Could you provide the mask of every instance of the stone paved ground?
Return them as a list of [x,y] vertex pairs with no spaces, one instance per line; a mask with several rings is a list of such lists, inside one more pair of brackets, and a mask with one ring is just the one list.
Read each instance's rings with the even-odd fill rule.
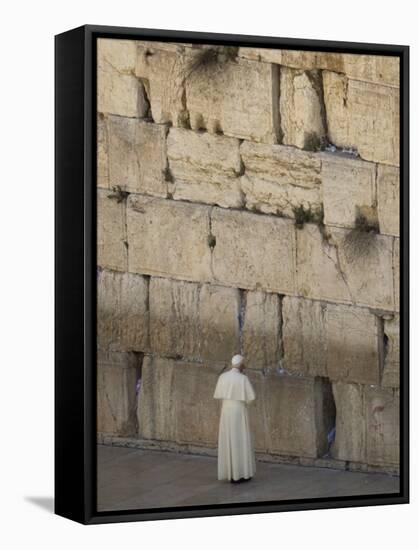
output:
[[250,482],[236,485],[228,482],[221,482],[216,479],[217,458],[177,453],[142,450],[127,448],[98,445],[98,511],[177,506],[214,504],[324,497],[360,495],[399,492],[399,478],[385,474],[372,473],[368,474],[328,469],[265,463],[258,462],[256,475]]

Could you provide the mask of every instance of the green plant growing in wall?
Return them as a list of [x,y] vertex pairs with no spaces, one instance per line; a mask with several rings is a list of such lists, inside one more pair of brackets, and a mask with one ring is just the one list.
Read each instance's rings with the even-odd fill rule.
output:
[[300,204],[300,205],[292,207],[293,213],[294,214],[295,224],[298,229],[302,229],[305,223],[314,223],[319,225],[323,225],[324,212],[323,211],[323,205],[315,209],[312,209],[311,205],[307,208]]

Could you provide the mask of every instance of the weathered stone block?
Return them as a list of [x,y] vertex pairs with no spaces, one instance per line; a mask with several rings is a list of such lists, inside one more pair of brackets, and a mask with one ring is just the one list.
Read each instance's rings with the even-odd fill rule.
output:
[[263,375],[252,370],[247,373],[255,389],[256,402],[250,406],[249,411],[253,433],[255,434],[255,445],[257,450],[290,456],[313,457],[323,456],[327,450],[327,434],[333,425],[334,411],[331,386],[327,381],[320,379],[280,376],[275,374]]
[[397,390],[380,388],[376,386],[364,386],[353,384],[346,384],[338,382],[333,385],[333,390],[337,409],[336,420],[336,438],[332,448],[333,457],[342,460],[373,464],[398,464],[399,460],[399,395]]
[[329,139],[335,146],[355,148],[363,159],[393,165],[399,165],[399,89],[348,79],[345,75],[324,71],[323,74],[324,92]]
[[226,135],[266,143],[276,143],[279,135],[279,85],[278,66],[254,62],[239,58],[238,62],[227,62],[223,64],[205,66],[193,72],[186,80],[186,100],[190,116],[190,124],[193,129],[207,129],[210,133],[222,132]]
[[175,126],[184,125],[188,117],[184,97],[184,82],[186,75],[186,64],[185,49],[182,45],[170,44],[168,48],[161,43],[139,43],[135,73],[144,86],[146,95],[150,105],[151,115],[155,123],[163,123],[170,122]]
[[384,324],[385,345],[384,348],[384,366],[382,382],[382,386],[395,388],[400,386],[400,319],[399,315],[395,315],[392,319],[385,319]]
[[[399,87],[400,83],[400,58],[396,57],[369,55],[349,54],[340,54],[343,59],[343,71],[350,78],[367,82]],[[332,70],[339,70],[332,67],[323,67]],[[325,57],[329,54],[322,54]]]
[[137,404],[136,393],[136,385],[140,370],[140,360],[136,354],[128,353],[106,352],[99,349],[98,354],[97,377],[97,427],[99,432],[123,436],[135,435],[137,430],[136,409]]
[[238,322],[239,306],[239,293],[237,289],[212,285],[201,285],[194,283],[152,277],[150,284],[150,325],[152,350],[161,355],[179,356],[198,360],[229,361],[234,354],[239,351],[239,326]]
[[374,210],[376,198],[375,191],[375,185],[376,169],[374,164],[356,159],[352,159],[336,154],[321,154],[322,168],[321,173],[323,190],[324,224],[345,227],[355,227],[358,210]]
[[353,381],[365,384],[378,384],[380,376],[379,372],[380,368],[378,348],[381,335],[380,330],[380,320],[366,309],[340,305],[327,304],[326,312],[327,348],[326,352],[328,377],[332,380]]
[[400,310],[400,238],[394,238],[393,251],[393,273],[394,295],[394,302],[395,310],[398,311]]
[[380,367],[378,349],[381,332],[378,318],[365,309],[351,306],[330,304],[287,296],[283,300],[283,329],[284,367],[286,371],[308,376],[322,376],[334,380],[342,380],[363,383],[378,383]]
[[179,355],[183,357],[199,357],[199,298],[200,284],[157,277],[151,277],[150,282],[150,331],[151,349],[161,355]]
[[305,297],[360,305],[390,310],[394,308],[393,293],[392,266],[392,237],[369,233],[367,238],[363,232],[359,235],[342,228],[328,227],[328,238],[324,237],[316,224],[305,224],[303,229],[297,231],[297,277],[299,294]]
[[214,136],[207,133],[198,133],[188,130],[172,128],[168,136],[168,155],[171,175],[174,180],[169,189],[175,199],[183,199],[229,207],[241,207],[242,199],[238,176],[241,170],[241,164],[239,150],[239,140],[222,136]]
[[109,151],[109,181],[111,187],[118,186],[129,192],[142,193],[165,197],[167,193],[167,183],[165,179],[165,174],[167,165],[166,152],[166,137],[167,129],[164,125],[153,124],[131,118],[109,116],[108,121]]
[[245,168],[245,174],[241,179],[242,190],[245,194],[246,208],[267,213],[278,213],[290,217],[294,217],[294,208],[302,205],[306,208],[319,209],[322,203],[321,182],[321,162],[314,154],[301,151],[292,147],[286,147],[279,145],[257,144],[245,141],[240,147],[240,151]]
[[264,48],[253,48],[241,47],[238,55],[247,59],[275,63],[288,67],[301,70],[320,69],[344,73],[349,77],[357,80],[399,87],[399,69],[400,61],[398,57],[352,54],[342,54],[338,53],[274,49]]
[[129,351],[145,351],[149,350],[148,335],[148,283],[147,278],[137,274],[100,270],[97,279],[97,320],[98,342],[101,348],[112,350]]
[[260,291],[246,291],[243,328],[243,350],[248,366],[252,368],[263,368],[277,366],[279,361],[281,350],[281,309],[280,297],[276,294],[267,293]]
[[319,150],[326,136],[322,98],[322,88],[320,74],[316,71],[304,72],[282,67],[280,73],[280,109],[281,129],[283,133],[283,143],[287,145],[293,145],[303,149],[314,150]]
[[118,203],[116,199],[109,198],[110,190],[97,189],[97,262],[99,266],[113,270],[123,271],[127,271],[127,258],[126,235],[125,221],[126,215],[124,201]]
[[107,120],[102,114],[98,114],[97,119],[97,187],[109,188],[109,148],[108,135]]
[[240,299],[238,289],[208,284],[202,286],[200,293],[200,339],[201,353],[203,358],[209,360],[214,360],[229,361],[234,354],[238,353],[240,348],[238,315],[239,316]]
[[377,191],[378,213],[379,225],[381,233],[399,236],[400,234],[399,204],[400,200],[400,177],[399,168],[379,165],[377,171]]
[[97,84],[98,95],[97,100],[97,110],[102,113],[110,113],[129,117],[144,116],[143,108],[144,104],[144,89],[133,74],[136,61],[136,41],[126,40],[101,39],[98,41]]
[[277,292],[294,293],[295,253],[295,234],[293,222],[287,219],[236,211],[229,211],[214,207],[211,217],[211,230],[216,240],[216,244],[213,250],[213,271],[215,280],[224,284],[243,288],[254,289],[258,288]]
[[138,416],[139,436],[147,439],[151,439],[215,446],[217,442],[219,417],[219,403],[212,397],[221,368],[194,364],[155,356],[144,358],[141,387],[139,395]]
[[284,367],[286,371],[311,376],[327,376],[327,352],[326,311],[327,304],[317,301],[288,296],[284,296],[282,303],[282,315],[283,323],[282,334],[284,353]]
[[196,281],[211,281],[211,250],[207,240],[210,233],[208,207],[181,202],[137,195],[130,195],[127,204],[127,226],[129,247],[128,270],[132,272],[162,276],[168,276],[181,279]]

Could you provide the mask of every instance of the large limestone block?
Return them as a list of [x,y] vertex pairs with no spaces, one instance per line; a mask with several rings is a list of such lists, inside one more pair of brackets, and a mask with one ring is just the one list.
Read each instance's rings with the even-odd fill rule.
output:
[[283,325],[284,367],[286,371],[307,376],[322,376],[330,379],[363,383],[379,383],[380,367],[378,348],[381,336],[379,319],[366,309],[350,306],[325,303],[294,297],[284,296],[282,309]]
[[97,187],[109,188],[109,149],[108,132],[107,121],[103,114],[99,113],[97,117]]
[[285,295],[282,301],[282,317],[283,321],[282,334],[284,353],[284,367],[287,372],[302,374],[308,376],[327,376],[327,357],[326,304],[319,301],[314,301]]
[[394,295],[394,300],[395,310],[398,311],[400,310],[400,239],[395,237],[393,247],[393,273]]
[[150,277],[150,331],[151,349],[156,353],[162,355],[179,355],[183,357],[199,357],[199,298],[200,284],[157,277]]
[[194,281],[211,281],[211,251],[208,241],[210,233],[208,207],[176,201],[138,195],[130,195],[127,204],[127,225],[129,249],[128,270],[133,272],[161,276],[165,276]]
[[400,236],[400,221],[399,217],[400,205],[400,177],[399,168],[390,166],[385,166],[379,165],[377,171],[377,191],[378,213],[380,232],[384,234],[388,234]]
[[184,90],[184,82],[186,74],[187,60],[184,46],[171,44],[166,47],[161,43],[146,43],[138,42],[137,60],[135,69],[135,73],[143,85],[150,105],[152,119],[157,123],[165,123],[170,122],[175,126],[183,126],[187,120],[188,116],[186,109]]
[[239,335],[239,326],[238,319],[239,315],[240,299],[238,289],[214,285],[207,284],[202,286],[200,294],[200,338],[201,352],[203,359],[229,361],[234,354],[239,353],[240,346]]
[[349,384],[338,382],[333,384],[333,393],[336,406],[336,433],[335,440],[331,448],[331,453],[334,458],[341,460],[345,460],[359,462],[365,462],[366,430],[364,414],[363,391],[363,386],[356,384]]
[[147,351],[149,347],[148,338],[148,283],[147,278],[137,274],[100,270],[97,279],[97,321],[98,341],[100,346],[105,349],[124,351]]
[[380,377],[380,362],[378,350],[379,342],[382,337],[380,330],[380,320],[366,309],[340,305],[327,304],[326,313],[326,334],[327,346],[326,357],[328,377],[332,380],[353,381],[365,384],[378,384]]
[[199,133],[189,130],[177,128],[171,128],[168,137],[168,156],[171,174],[173,181],[170,187],[170,191],[175,199],[182,199],[228,207],[241,207],[242,199],[238,176],[241,170],[241,164],[239,150],[239,140],[222,136],[215,136],[208,133]]
[[399,399],[399,390],[391,389],[383,389],[367,386],[365,389],[365,401],[366,411],[365,411],[367,435],[366,440],[366,461],[371,464],[399,464],[400,444],[399,435],[400,428],[399,413],[400,408]]
[[236,211],[229,211],[219,208],[214,208],[211,217],[211,230],[216,240],[216,244],[213,250],[213,271],[215,280],[221,283],[233,286],[251,289],[258,288],[277,292],[294,293],[295,253],[295,234],[293,222],[287,219]]
[[137,430],[136,407],[137,407],[136,386],[140,373],[141,366],[139,357],[133,353],[106,352],[99,349],[97,361],[97,427],[99,432],[121,436],[134,436]]
[[348,78],[344,75],[327,71],[323,71],[324,97],[327,117],[328,137],[333,144],[339,147],[355,148],[363,159],[386,164],[399,165],[399,90],[395,88],[368,83]]
[[286,376],[281,376],[274,374],[265,375],[249,370],[248,375],[255,389],[256,402],[250,406],[249,411],[252,429],[255,436],[255,445],[257,450],[290,456],[311,457],[323,456],[327,450],[327,435],[333,424],[334,412],[331,385],[326,381],[319,378],[306,378]]
[[245,196],[246,208],[266,213],[276,213],[290,217],[294,217],[294,209],[301,205],[306,208],[319,209],[322,203],[321,182],[321,162],[314,154],[301,151],[293,147],[286,147],[279,145],[257,144],[246,141],[240,146],[240,151],[245,168],[245,174],[241,179],[242,190]]
[[[349,77],[357,80],[397,87],[400,85],[400,57],[351,54],[341,54],[343,61],[343,71]],[[338,70],[332,68],[329,70]]]
[[142,193],[165,197],[167,193],[167,183],[165,179],[165,174],[167,165],[166,152],[166,136],[167,130],[165,126],[146,122],[131,118],[109,116],[108,121],[109,156],[109,182],[111,187],[118,186],[129,192]]
[[394,305],[393,290],[392,251],[392,237],[369,233],[367,239],[362,232],[360,236],[349,232],[353,230],[332,227],[328,227],[329,237],[323,237],[319,227],[314,224],[305,224],[303,229],[297,231],[297,269],[298,293],[305,297],[372,307],[388,310],[393,310]]
[[142,369],[141,389],[139,393],[138,416],[139,436],[143,438],[211,446],[215,447],[217,443],[219,416],[219,402],[212,398],[218,376],[221,372],[221,368],[197,364],[154,356],[155,357],[145,357]]
[[278,66],[240,59],[235,62],[227,62],[223,64],[213,64],[192,72],[186,80],[186,100],[189,111],[191,127],[195,129],[207,129],[210,133],[222,132],[226,135],[266,143],[277,143],[279,134],[279,83]]
[[113,270],[123,271],[127,270],[126,221],[125,201],[119,202],[114,198],[109,198],[110,190],[97,189],[97,262],[99,266]]
[[322,86],[320,73],[316,71],[304,72],[282,67],[280,83],[280,109],[281,129],[283,133],[283,143],[287,145],[293,145],[303,149],[314,150],[319,150],[326,137],[326,132],[324,110],[322,100]]
[[382,381],[382,385],[385,387],[399,387],[400,383],[400,319],[399,315],[395,315],[393,318],[384,320],[385,349],[384,354],[384,367]]
[[397,465],[399,461],[399,395],[397,390],[380,388],[376,386],[364,386],[339,382],[332,385],[336,406],[336,438],[332,448],[332,456],[337,459],[376,465]]
[[98,39],[97,81],[97,110],[102,113],[109,113],[129,117],[144,116],[144,91],[143,87],[134,74],[134,70],[136,62],[136,42],[130,40]]
[[179,356],[202,361],[229,361],[233,355],[239,351],[239,293],[237,289],[205,284],[201,286],[196,283],[153,277],[150,282],[150,332],[152,350],[156,353],[162,355]]
[[322,168],[321,173],[323,190],[324,224],[345,227],[355,227],[357,212],[373,212],[376,200],[375,187],[376,168],[374,164],[356,159],[348,158],[338,154],[329,154],[325,153],[321,155]]
[[247,291],[244,315],[243,328],[243,350],[248,366],[252,368],[267,368],[277,366],[280,358],[281,350],[281,306],[280,297],[276,294],[258,291]]

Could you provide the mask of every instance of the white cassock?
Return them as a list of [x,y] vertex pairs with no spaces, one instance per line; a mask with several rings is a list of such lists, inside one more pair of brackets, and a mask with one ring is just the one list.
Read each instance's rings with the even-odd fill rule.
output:
[[255,394],[248,377],[237,368],[233,367],[219,376],[213,398],[222,399],[222,403],[218,439],[218,480],[237,480],[241,478],[249,478],[253,476],[256,470],[256,465],[247,407],[248,403],[255,399]]

